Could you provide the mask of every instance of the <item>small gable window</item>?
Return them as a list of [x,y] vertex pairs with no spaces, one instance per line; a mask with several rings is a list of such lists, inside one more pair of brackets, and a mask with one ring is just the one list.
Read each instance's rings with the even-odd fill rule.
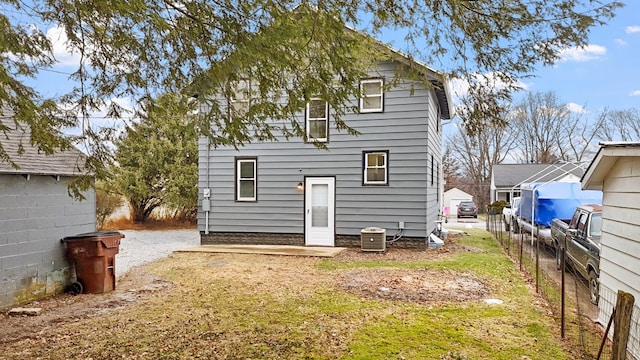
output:
[[383,79],[367,79],[361,80],[360,87],[361,94],[360,103],[360,113],[377,112],[382,112],[384,107]]
[[230,109],[234,114],[236,116],[244,116],[249,110],[251,97],[251,84],[249,80],[244,79],[237,82],[233,88],[233,94],[230,100]]
[[328,103],[320,98],[312,98],[308,104],[307,102],[306,113],[306,135],[309,140],[314,141],[326,142],[328,139]]
[[388,151],[373,151],[369,152],[363,152],[363,185],[388,185]]

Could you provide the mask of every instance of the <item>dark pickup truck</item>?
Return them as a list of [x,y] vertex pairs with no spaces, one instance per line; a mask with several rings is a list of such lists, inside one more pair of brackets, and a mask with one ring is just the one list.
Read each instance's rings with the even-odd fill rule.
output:
[[589,287],[590,301],[594,304],[598,304],[599,282],[600,242],[602,219],[602,205],[580,205],[576,209],[572,218],[569,222],[559,219],[553,219],[551,227],[551,234],[556,250],[556,264],[558,269],[561,269],[561,259],[564,248],[565,251],[565,258],[568,263],[588,281]]

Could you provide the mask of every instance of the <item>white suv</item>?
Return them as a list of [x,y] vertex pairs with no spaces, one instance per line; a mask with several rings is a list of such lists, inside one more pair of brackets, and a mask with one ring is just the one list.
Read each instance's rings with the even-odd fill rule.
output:
[[513,197],[511,204],[506,205],[503,209],[503,221],[505,225],[505,231],[510,231],[512,224],[514,224],[516,220],[516,211],[519,207],[520,197]]

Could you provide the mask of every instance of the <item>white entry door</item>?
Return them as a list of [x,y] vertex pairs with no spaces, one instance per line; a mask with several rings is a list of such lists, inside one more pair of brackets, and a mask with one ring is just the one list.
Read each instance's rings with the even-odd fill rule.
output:
[[305,178],[305,244],[309,246],[335,246],[335,178]]

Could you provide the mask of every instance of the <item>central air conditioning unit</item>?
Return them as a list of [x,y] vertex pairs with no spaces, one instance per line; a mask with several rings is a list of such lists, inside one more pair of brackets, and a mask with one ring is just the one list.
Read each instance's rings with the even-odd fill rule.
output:
[[361,251],[378,252],[384,252],[386,249],[386,229],[375,227],[368,227],[361,230]]

